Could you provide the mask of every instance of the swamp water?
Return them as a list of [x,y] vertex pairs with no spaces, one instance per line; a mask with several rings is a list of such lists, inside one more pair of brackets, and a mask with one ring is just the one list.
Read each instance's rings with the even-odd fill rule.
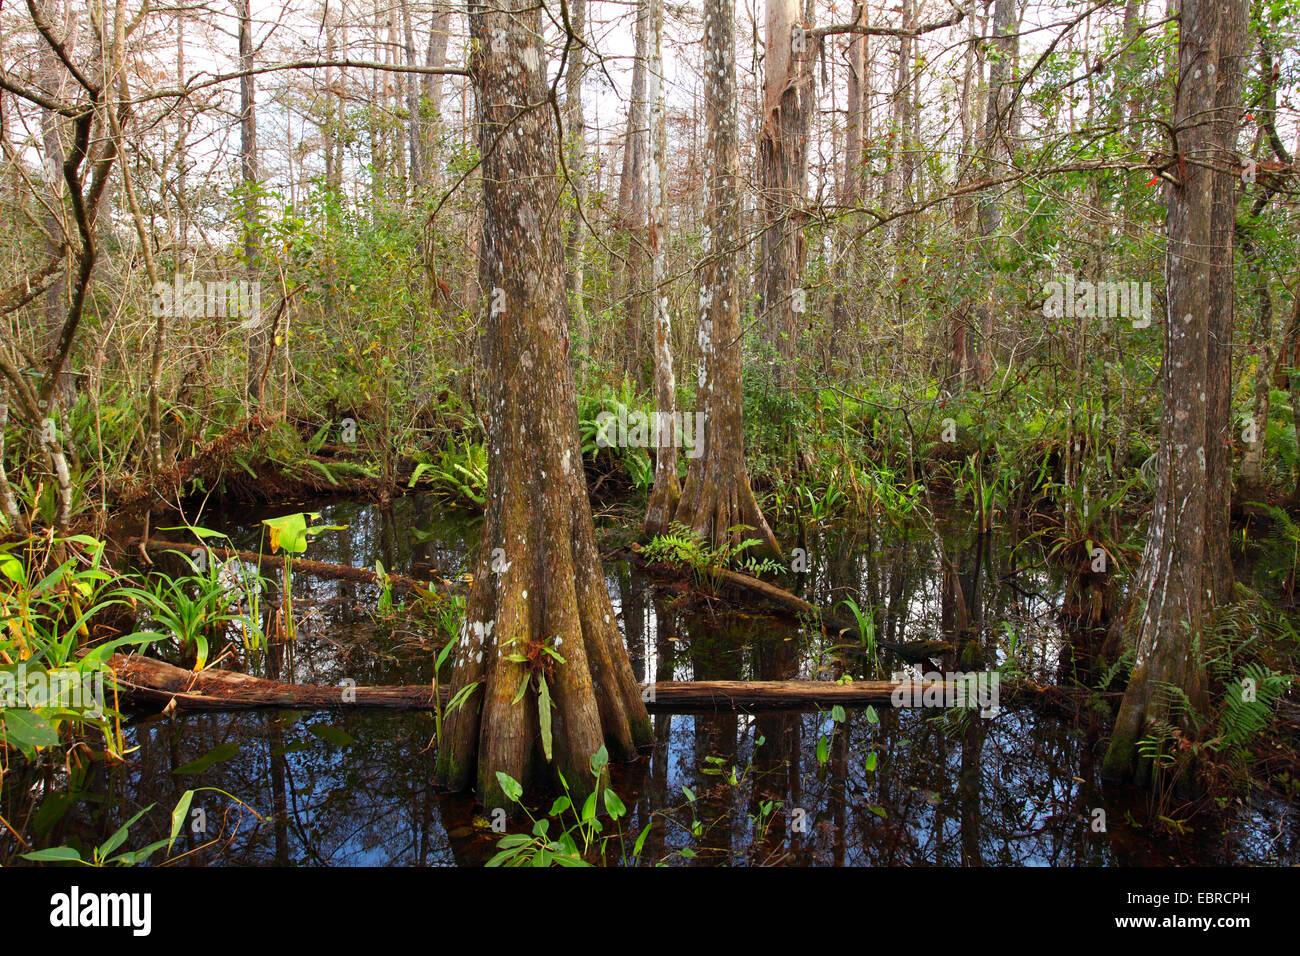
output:
[[[881,708],[818,713],[654,714],[654,751],[633,765],[614,767],[614,787],[630,810],[622,829],[627,850],[653,815],[642,863],[826,865],[972,865],[1293,864],[1300,861],[1300,825],[1289,803],[1268,798],[1234,799],[1223,815],[1176,839],[1146,826],[1145,795],[1100,786],[1100,721],[1015,700],[987,720],[972,712]],[[132,829],[126,849],[168,836],[170,810],[187,788],[216,787],[256,808],[261,820],[212,789],[198,793],[179,843],[194,851],[181,865],[480,865],[492,855],[498,838],[467,798],[433,788],[432,714],[258,712],[148,717],[125,728],[130,753],[124,765],[99,769],[41,844],[99,844],[136,811],[155,805]],[[610,562],[606,579],[638,680],[765,680],[887,677],[908,667],[974,670],[1003,661],[1014,642],[1019,666],[1040,684],[1064,684],[1076,670],[1074,649],[1093,639],[1063,627],[1060,611],[1066,592],[1039,553],[1007,540],[917,526],[814,534],[801,596],[825,608],[849,597],[878,611],[877,636],[902,652],[882,651],[881,669],[872,671],[864,653],[783,618],[700,600],[686,589]],[[296,642],[254,670],[286,681],[325,684],[428,684],[438,637],[435,624],[416,614],[376,622],[377,586],[293,575]],[[228,533],[237,548],[258,550],[262,519],[303,508],[347,529],[322,534],[309,545],[307,558],[412,576],[456,579],[478,541],[478,524],[422,495],[410,495],[386,508],[350,501],[281,505],[269,511],[209,512],[196,523]],[[31,782],[18,797],[7,780],[6,818],[54,812],[66,782],[60,772]],[[277,605],[278,571],[269,568],[268,604]],[[933,647],[942,640],[962,646],[960,657]],[[1105,833],[1094,830],[1097,807],[1105,809]],[[617,839],[605,859],[620,859]]]

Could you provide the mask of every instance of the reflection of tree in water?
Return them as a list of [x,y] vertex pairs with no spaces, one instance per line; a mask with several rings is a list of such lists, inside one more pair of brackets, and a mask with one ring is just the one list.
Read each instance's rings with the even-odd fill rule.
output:
[[[618,769],[616,779],[633,813],[625,827],[633,839],[652,814],[669,814],[681,827],[657,817],[642,858],[652,863],[690,846],[703,862],[872,865],[1003,865],[1295,859],[1300,853],[1300,830],[1293,815],[1279,824],[1282,807],[1245,808],[1218,833],[1160,846],[1124,825],[1122,794],[1101,795],[1096,785],[1096,738],[1063,717],[1005,706],[992,720],[880,707],[878,724],[853,709],[837,727],[828,714],[654,714],[654,748],[640,766]],[[127,841],[132,848],[167,835],[170,811],[186,788],[216,785],[246,801],[266,817],[260,825],[246,813],[227,847],[198,852],[185,863],[294,864],[481,864],[493,853],[496,836],[476,823],[472,801],[432,790],[431,717],[388,713],[339,715],[237,714],[150,719],[127,731],[139,748],[123,766],[93,765],[85,790],[95,798],[75,804],[44,838],[46,845],[101,842],[140,808],[155,804]],[[1009,534],[977,536],[951,520],[935,535],[927,528],[819,534],[809,544],[810,569],[797,586],[808,599],[828,608],[848,596],[876,614],[879,637],[894,644],[930,637],[952,645],[934,665],[947,669],[992,665],[1009,621],[1025,641],[1022,662],[1040,682],[1069,681],[1078,645],[1058,616],[1068,592],[1037,540],[1014,549]],[[865,660],[790,622],[702,604],[621,565],[610,565],[607,578],[638,680],[869,677]],[[308,614],[290,661],[281,647],[268,656],[267,669],[313,683],[411,684],[431,679],[431,649],[405,648],[371,618],[378,592],[371,586],[294,576],[295,603]],[[318,560],[371,568],[377,558],[398,574],[453,577],[465,566],[466,541],[477,539],[469,521],[450,515],[427,495],[398,498],[387,511],[350,502],[320,507],[323,522],[349,525],[312,543],[309,554]],[[8,773],[0,794],[0,812],[9,821],[29,819],[45,797],[67,789],[63,772]],[[260,518],[293,510],[282,508],[199,523],[232,531],[238,547],[257,547]],[[193,777],[171,772],[228,741],[240,744],[236,755]],[[218,833],[229,801],[205,792],[194,803],[208,811],[209,839]],[[340,728],[355,739],[349,747],[329,744],[306,729],[317,722]],[[696,791],[705,836],[691,838],[683,784]],[[1108,835],[1089,830],[1091,807],[1108,806]],[[0,829],[0,863],[22,850]],[[768,800],[774,808],[757,842],[753,822]],[[722,776],[701,773],[708,756],[721,758]],[[793,809],[806,813],[807,833],[792,832]],[[824,767],[816,757],[820,737],[830,740]],[[186,827],[182,850],[204,842]],[[738,787],[725,782],[733,765],[742,776]],[[865,769],[870,753],[878,755],[874,774]],[[887,656],[884,671],[902,666]]]
[[[171,809],[187,787],[219,787],[249,804],[265,817],[261,822],[212,791],[196,794],[193,806],[207,811],[207,839],[184,829],[181,849],[192,848],[218,835],[225,817],[228,845],[206,849],[186,860],[194,864],[299,865],[452,864],[452,848],[432,791],[432,751],[424,751],[432,732],[432,720],[424,715],[303,715],[282,712],[158,719],[132,731],[139,748],[126,765],[117,766],[100,785],[113,801],[114,813],[95,814],[83,805],[70,810],[69,829],[88,842],[102,841],[133,813],[153,802],[155,808],[132,828],[129,847],[168,836]],[[197,775],[177,775],[172,771],[229,741],[239,745],[238,753]],[[307,729],[319,721],[353,737],[346,747],[323,741]]]

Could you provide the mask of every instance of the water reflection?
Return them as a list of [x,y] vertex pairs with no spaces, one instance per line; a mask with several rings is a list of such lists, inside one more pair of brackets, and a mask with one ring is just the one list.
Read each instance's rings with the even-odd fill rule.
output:
[[[1125,794],[1100,790],[1097,729],[1048,712],[1006,705],[992,720],[946,712],[849,710],[838,723],[832,714],[655,714],[653,750],[634,766],[616,768],[616,785],[630,808],[628,844],[653,817],[642,859],[680,864],[951,865],[1299,862],[1300,832],[1287,804],[1252,797],[1215,829],[1174,842],[1125,821]],[[206,834],[184,830],[185,864],[369,865],[481,865],[497,840],[468,799],[434,791],[431,715],[378,713],[330,715],[281,712],[149,718],[128,727],[128,743],[138,747],[123,766],[97,766],[69,810],[41,830],[38,845],[100,842],[140,808],[155,806],[132,831],[129,847],[167,836],[170,810],[188,787],[218,787],[258,810],[260,821],[217,792],[202,791],[193,805],[206,816]],[[877,665],[858,649],[782,618],[710,602],[615,563],[608,567],[607,582],[639,680],[869,678],[919,662],[947,669],[988,667],[1006,656],[1010,631],[1021,644],[1020,661],[1043,684],[1074,679],[1096,630],[1060,615],[1077,583],[1054,576],[1040,551],[995,537],[918,527],[821,535],[811,540],[809,571],[797,585],[807,599],[826,607],[851,597],[873,614],[880,639],[894,648]],[[422,619],[376,624],[376,587],[296,575],[292,585],[301,622],[295,647],[267,656],[265,667],[289,680],[318,683],[421,683],[430,680],[435,627]],[[313,542],[306,555],[314,560],[452,579],[465,570],[478,525],[416,494],[383,509],[344,501],[313,504],[325,523],[348,525]],[[0,797],[6,820],[52,820],[69,782],[63,771],[22,779],[11,772]],[[227,530],[238,548],[258,548],[261,517],[292,511],[295,504],[268,513],[204,514],[199,523]],[[233,754],[195,775],[175,772],[225,743]],[[1107,809],[1108,833],[1092,832],[1092,809]],[[0,862],[13,862],[17,847],[0,842]],[[273,579],[265,596],[272,607],[278,602]]]

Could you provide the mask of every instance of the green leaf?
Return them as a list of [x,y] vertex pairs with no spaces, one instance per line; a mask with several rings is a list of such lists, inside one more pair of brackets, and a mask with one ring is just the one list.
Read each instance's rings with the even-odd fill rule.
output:
[[593,775],[599,778],[608,764],[609,759],[607,749],[603,743],[596,752],[592,756],[590,760],[590,765]]
[[867,755],[865,762],[865,770],[869,773],[876,771],[877,761],[877,753],[873,752]]
[[874,724],[879,724],[879,717],[874,707],[870,705],[868,705],[865,710],[866,718],[869,723]]
[[514,802],[518,803],[522,795],[523,791],[522,785],[509,775],[501,771],[496,771],[496,777],[503,793],[506,797]]
[[0,711],[0,724],[9,743],[17,747],[34,747],[55,746],[59,744],[59,734],[44,717],[32,710],[16,708]]
[[568,796],[564,795],[556,798],[549,811],[548,816],[556,817],[572,806],[572,802]]
[[582,823],[589,823],[595,819],[597,804],[597,794],[594,790],[585,800],[581,816]]
[[235,742],[227,742],[217,746],[203,756],[180,767],[172,772],[176,774],[197,774],[204,771],[214,764],[227,760],[236,755],[239,750],[239,744]]
[[159,527],[159,531],[187,530],[191,532],[201,539],[212,538],[227,538],[225,533],[196,526],[186,525],[181,526]]
[[276,747],[271,750],[271,756],[275,757],[287,755],[311,749],[312,744],[306,741],[298,741],[282,747]]
[[834,705],[831,712],[832,714],[832,720],[837,723],[843,723],[846,719],[846,715],[844,707],[841,705]]
[[606,810],[613,819],[618,819],[627,813],[627,807],[612,789],[606,788],[603,792],[604,805]]
[[816,749],[816,757],[819,764],[824,766],[828,761],[829,757],[828,750],[828,738],[824,736],[819,737]]
[[195,790],[186,790],[172,811],[170,836],[166,844],[169,852],[176,841],[187,816],[194,796]]
[[301,512],[275,518],[265,519],[261,522],[270,530],[269,541],[272,552],[283,550],[291,555],[305,552],[307,544],[306,535],[308,514]]
[[643,850],[644,844],[653,825],[653,819],[643,828],[634,845],[633,854],[633,858],[639,858]]
[[130,828],[146,813],[155,805],[151,804],[135,814],[120,827],[102,844],[98,847],[96,855],[103,861],[107,861],[116,849],[124,843],[129,834]]
[[548,763],[552,761],[553,744],[552,739],[552,708],[548,685],[544,676],[539,675],[539,694],[538,698],[539,720],[539,728],[544,754]]
[[32,821],[32,829],[36,836],[44,837],[77,801],[77,797],[67,793],[50,793],[42,801]]
[[40,850],[29,853],[22,854],[22,858],[35,862],[82,862],[82,858],[79,852],[69,847],[65,846]]
[[511,706],[515,705],[523,698],[530,683],[531,675],[528,671],[525,671],[522,677],[516,693],[511,702]]
[[22,585],[26,584],[26,575],[22,563],[8,554],[0,555],[0,572],[17,584]]
[[308,726],[308,731],[313,735],[326,742],[340,747],[349,746],[354,743],[354,739],[344,731],[336,727],[323,723],[315,723]]

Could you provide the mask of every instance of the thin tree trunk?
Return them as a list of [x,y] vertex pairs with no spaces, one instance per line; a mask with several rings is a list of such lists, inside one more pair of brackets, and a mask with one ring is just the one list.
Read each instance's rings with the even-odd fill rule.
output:
[[8,425],[8,387],[4,386],[0,388],[0,511],[8,525],[8,530],[19,535],[25,535],[27,530],[26,523],[20,511],[5,469],[4,456],[5,432]]
[[[258,281],[260,265],[260,206],[256,192],[259,177],[258,164],[254,77],[245,72],[254,68],[253,31],[249,0],[233,0],[238,21],[239,67],[246,74],[240,77],[240,160],[241,182],[245,193],[243,201],[243,240],[246,275],[249,282]],[[250,398],[256,403],[262,403],[265,377],[269,360],[269,332],[261,316],[251,318],[248,349],[247,390]]]
[[[676,518],[714,547],[729,542],[734,546],[750,536],[760,539],[759,553],[777,556],[780,552],[772,531],[759,510],[745,466],[743,449],[742,340],[739,305],[738,248],[740,233],[739,161],[736,110],[734,15],[728,0],[704,0],[704,93],[707,129],[708,195],[700,297],[701,301],[699,407],[705,412],[703,434],[695,436],[703,451],[691,460]],[[744,525],[753,531],[732,530]]]
[[[991,178],[1000,173],[998,158],[1003,152],[1000,146],[1005,120],[1004,85],[1015,49],[1015,0],[995,0],[993,19],[994,47],[990,62],[985,118],[981,150],[984,158],[984,177]],[[994,237],[1001,225],[1002,214],[996,198],[989,191],[981,194],[977,202],[977,231],[982,285],[976,311],[980,324],[974,347],[972,367],[974,383],[982,387],[992,374],[994,270],[999,245]]]
[[646,70],[649,35],[649,0],[637,0],[635,47],[631,96],[624,139],[624,149],[617,210],[618,229],[621,234],[620,248],[625,262],[618,285],[619,305],[622,312],[624,369],[634,382],[642,381],[641,338],[645,305],[643,293],[645,256],[647,136]]
[[[413,194],[423,186],[423,161],[424,135],[420,110],[420,90],[416,74],[408,74],[403,78],[408,116],[408,140],[411,190]],[[408,0],[399,0],[399,8],[402,19],[405,54],[407,64],[414,67],[418,64],[414,35],[414,26]]]
[[569,49],[565,80],[565,125],[567,141],[567,166],[571,201],[573,205],[566,248],[566,284],[572,316],[575,352],[584,356],[589,350],[590,336],[584,294],[584,260],[586,245],[586,228],[583,205],[586,199],[585,167],[586,163],[586,130],[582,94],[582,86],[586,70],[586,50],[582,43],[586,37],[586,0],[572,0],[568,6],[570,26],[573,32],[573,42]]
[[649,244],[651,255],[651,295],[654,330],[654,381],[658,423],[654,485],[648,503],[644,529],[648,536],[666,531],[677,508],[681,492],[678,471],[676,420],[676,387],[673,363],[671,325],[664,286],[667,280],[666,241],[667,212],[666,185],[667,149],[666,103],[662,69],[663,0],[650,0],[649,19],[650,34],[648,75],[651,142],[648,183],[650,217]]

